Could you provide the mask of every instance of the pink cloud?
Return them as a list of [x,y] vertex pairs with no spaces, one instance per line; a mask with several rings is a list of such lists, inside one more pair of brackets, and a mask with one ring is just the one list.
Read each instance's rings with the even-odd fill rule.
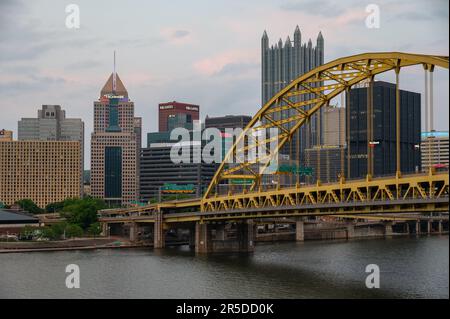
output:
[[194,69],[201,74],[206,75],[212,75],[221,71],[226,65],[230,64],[247,63],[251,63],[259,60],[259,56],[257,51],[241,50],[233,50],[210,57],[205,58],[194,63]]

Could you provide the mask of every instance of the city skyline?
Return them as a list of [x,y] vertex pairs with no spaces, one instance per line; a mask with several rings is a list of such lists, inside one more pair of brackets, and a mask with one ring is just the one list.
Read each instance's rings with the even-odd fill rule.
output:
[[[284,318],[308,307],[310,300],[389,299],[449,299],[449,43],[449,2],[445,0],[228,0],[162,1],[78,0],[67,2],[51,0],[0,0],[0,264],[5,275],[0,276],[0,299],[77,300],[81,299],[144,300],[150,316],[181,317],[265,317]],[[335,301],[328,308],[336,313]],[[318,313],[317,302],[310,309]]]
[[[174,100],[202,105],[201,118],[231,114],[254,115],[260,106],[260,38],[264,29],[273,40],[291,33],[297,24],[305,38],[314,38],[320,30],[326,39],[325,63],[341,56],[346,56],[368,51],[402,51],[444,55],[448,54],[448,2],[435,0],[429,7],[420,1],[406,2],[379,1],[381,22],[381,29],[368,29],[364,22],[367,15],[364,4],[354,1],[338,4],[323,3],[329,10],[317,10],[313,1],[266,1],[258,2],[256,9],[253,3],[211,3],[201,2],[188,4],[180,2],[155,6],[151,4],[105,6],[102,2],[90,3],[86,1],[77,2],[80,8],[80,29],[69,30],[65,26],[65,4],[53,5],[48,1],[37,1],[33,3],[5,1],[0,4],[1,27],[5,30],[0,37],[0,44],[5,48],[0,54],[0,89],[4,97],[0,105],[2,112],[0,127],[17,132],[17,122],[20,118],[33,116],[41,104],[57,104],[66,109],[68,116],[82,119],[86,124],[86,135],[93,131],[92,99],[98,97],[98,87],[104,83],[104,78],[113,68],[113,51],[117,50],[117,69],[126,83],[132,99],[136,106],[136,115],[143,118],[143,133],[157,131],[157,108],[159,103]],[[448,71],[437,70],[435,76],[435,125],[436,130],[448,130]],[[411,68],[401,79],[401,88],[423,93],[423,76],[416,76],[421,68]],[[139,28],[131,21],[117,27],[114,21],[122,17],[134,16],[139,22]],[[110,19],[100,21],[95,13],[105,10]],[[393,74],[377,78],[393,82]],[[175,16],[168,23],[164,16],[169,12]],[[85,140],[85,154],[90,154],[89,143]],[[86,155],[85,166],[90,168],[90,160]],[[185,10],[170,11],[174,5]],[[195,15],[207,11],[212,14]],[[222,87],[219,95],[215,87]]]

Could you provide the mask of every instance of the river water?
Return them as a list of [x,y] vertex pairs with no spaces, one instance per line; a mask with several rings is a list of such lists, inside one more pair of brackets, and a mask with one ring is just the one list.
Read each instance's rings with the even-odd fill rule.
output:
[[[254,253],[249,255],[234,255],[197,256],[185,246],[155,251],[151,249],[126,249],[0,254],[0,298],[449,298],[449,236],[440,236],[341,241],[330,241],[295,243],[258,244]],[[377,264],[380,269],[380,289],[368,289],[365,285],[366,276],[365,269],[368,264]],[[68,289],[65,284],[67,274],[64,270],[68,264],[78,264],[80,271],[80,289]]]

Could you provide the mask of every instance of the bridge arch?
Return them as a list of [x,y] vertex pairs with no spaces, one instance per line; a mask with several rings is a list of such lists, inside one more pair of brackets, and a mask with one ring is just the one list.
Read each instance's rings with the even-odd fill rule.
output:
[[[244,130],[231,147],[215,174],[203,198],[207,199],[217,194],[217,188],[220,182],[224,180],[243,179],[252,181],[251,188],[257,186],[261,180],[262,174],[269,164],[262,164],[262,158],[252,162],[235,163],[231,165],[227,163],[238,154],[249,152],[252,147],[258,147],[262,144],[266,144],[276,139],[277,143],[275,150],[267,155],[266,161],[273,159],[287,142],[291,141],[293,136],[302,126],[307,124],[315,113],[337,96],[360,82],[373,79],[376,75],[394,70],[398,76],[402,68],[422,64],[425,70],[433,71],[435,66],[449,69],[449,56],[444,56],[413,54],[397,52],[384,52],[382,53],[365,53],[337,59],[314,69],[299,77],[271,98],[255,115]],[[252,145],[248,145],[242,142],[251,130],[266,130],[272,128],[278,128],[277,136],[268,138]],[[254,165],[260,165],[259,169],[255,172]]]

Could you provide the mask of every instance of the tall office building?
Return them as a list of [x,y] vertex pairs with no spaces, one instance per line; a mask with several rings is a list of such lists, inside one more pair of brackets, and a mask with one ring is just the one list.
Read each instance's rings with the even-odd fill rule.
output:
[[11,139],[0,139],[0,201],[10,206],[20,199],[32,199],[39,207],[43,208],[50,203],[62,201],[68,198],[81,197],[83,184],[82,175],[82,166],[80,141],[47,141],[35,140],[15,141]]
[[38,110],[38,114],[37,118],[22,118],[18,123],[18,140],[22,141],[27,140],[52,141],[80,141],[82,163],[84,163],[84,124],[82,120],[77,118],[66,118],[65,110],[62,109],[60,105],[42,105],[42,109]]
[[134,117],[134,103],[129,99],[127,91],[117,73],[113,71],[101,91],[99,100],[94,102],[94,131],[91,137],[91,193],[93,197],[103,198],[110,203],[126,205],[134,203],[138,199],[139,177],[139,164],[138,160],[139,156],[140,126],[140,120]]
[[174,102],[160,103],[159,106],[159,132],[164,132],[169,130],[169,119],[176,117],[179,114],[185,114],[186,116],[185,122],[192,123],[196,120],[199,120],[199,106],[197,105],[177,102],[173,101]]
[[421,152],[421,156],[422,170],[426,171],[430,166],[436,168],[449,168],[449,135],[448,131],[444,132],[433,131],[431,132],[423,132],[421,135],[422,140],[420,146]]
[[[217,163],[196,162],[194,159],[201,159],[202,146],[206,141],[194,141],[193,130],[190,131],[191,139],[189,143],[189,159],[186,154],[181,163],[174,163],[171,158],[171,149],[178,141],[170,139],[170,132],[156,132],[147,134],[147,147],[142,149],[140,163],[141,161],[140,176],[140,201],[145,202],[159,199],[161,195],[161,189],[166,184],[173,184],[181,187],[189,185],[194,185],[192,196],[201,196],[215,174]],[[183,128],[189,129],[189,123],[184,123],[188,126]]]
[[328,107],[324,107],[323,116],[323,145],[332,146],[343,146],[346,144],[345,135],[346,130],[345,121],[345,107],[330,106]]
[[[346,161],[347,173],[346,178],[363,178],[367,175],[369,147],[373,149],[373,176],[393,175],[396,171],[396,84],[376,80],[373,84],[373,99],[372,124],[373,138],[368,137],[367,121],[368,107],[368,100],[367,96],[368,88],[364,87],[355,88],[350,91],[350,105],[346,106],[347,119],[349,119],[346,137],[347,141],[347,150],[351,156]],[[421,97],[419,93],[400,90],[400,151],[401,171],[405,173],[419,171],[421,166],[421,154],[419,146],[421,139]],[[348,164],[350,164],[350,170],[348,175]]]
[[[214,176],[216,168],[216,164],[186,162],[187,163],[174,163],[171,159],[171,152],[172,146],[176,143],[167,141],[164,143],[150,143],[147,148],[142,149],[141,156],[141,161],[140,178],[141,182],[140,191],[140,199],[143,203],[152,200],[159,200],[161,193],[161,188],[166,184],[173,184],[179,186],[194,185],[192,197],[201,197],[204,191]],[[196,152],[201,152],[200,148],[191,145],[191,157],[195,156]]]
[[[294,80],[300,76],[317,67],[324,63],[324,39],[320,31],[314,47],[310,38],[307,43],[302,43],[302,35],[298,26],[297,26],[294,33],[294,40],[292,41],[289,36],[284,43],[281,39],[274,45],[269,46],[269,39],[265,30],[261,39],[262,79],[262,105],[266,104],[275,94],[288,85]],[[297,148],[287,145],[280,151],[289,155],[304,163],[304,148],[310,148],[314,145],[322,144],[323,139],[318,131],[322,129],[318,118],[322,119],[322,109],[318,114],[311,117],[310,124],[308,126],[302,126],[297,134],[293,137],[292,144],[296,145],[299,138],[298,147],[299,156],[297,153]],[[289,110],[277,115],[282,118],[294,114],[295,110]],[[294,97],[293,101],[298,102]]]

